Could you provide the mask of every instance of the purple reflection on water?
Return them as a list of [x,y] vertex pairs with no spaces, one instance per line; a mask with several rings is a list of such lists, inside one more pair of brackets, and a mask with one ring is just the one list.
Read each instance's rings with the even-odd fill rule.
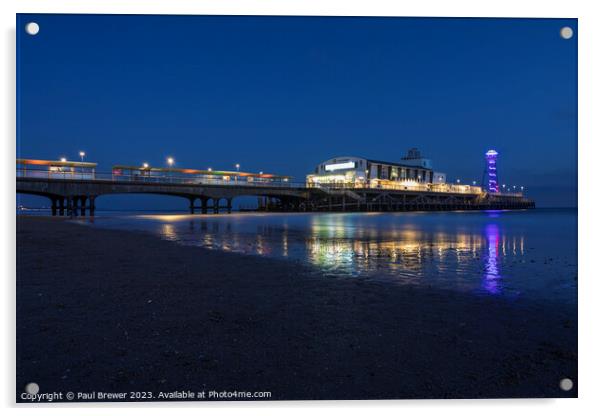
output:
[[498,263],[499,232],[498,224],[488,224],[485,229],[485,232],[487,240],[487,254],[485,258],[485,273],[483,279],[483,287],[488,293],[495,294],[500,294],[500,283],[499,285],[500,273]]
[[501,210],[486,210],[487,216],[490,218],[496,218],[500,217]]

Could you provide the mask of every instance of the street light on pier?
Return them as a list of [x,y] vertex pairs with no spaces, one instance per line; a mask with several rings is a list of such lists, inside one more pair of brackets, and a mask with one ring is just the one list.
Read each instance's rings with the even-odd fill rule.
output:
[[[172,168],[175,162],[176,161],[172,158],[174,157],[168,157],[166,161],[170,169]],[[170,175],[169,173],[170,181],[174,180],[173,179],[173,172],[170,171]]]
[[[60,161],[64,163],[65,162],[67,162],[67,159],[64,157],[62,157],[61,156]],[[65,167],[61,166],[60,165],[59,170],[64,173],[64,168]]]
[[[236,163],[235,166],[237,173],[240,171],[240,164],[238,163]],[[238,180],[238,175],[239,177],[238,173],[234,178],[235,182],[239,181]]]
[[[79,151],[79,155],[82,163],[84,162],[84,158],[86,154],[84,151]],[[84,169],[82,165],[81,169],[81,173],[82,177],[83,180]]]

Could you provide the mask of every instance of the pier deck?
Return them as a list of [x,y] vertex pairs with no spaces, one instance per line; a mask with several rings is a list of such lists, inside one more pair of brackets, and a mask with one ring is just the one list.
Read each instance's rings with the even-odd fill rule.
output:
[[53,178],[29,177],[17,175],[16,192],[44,196],[50,198],[52,209],[52,215],[94,215],[97,197],[111,194],[156,194],[180,197],[188,200],[190,213],[219,213],[221,209],[231,213],[233,199],[237,197],[252,196],[259,198],[259,209],[269,211],[425,211],[505,209],[520,209],[533,208],[535,205],[533,201],[519,194],[465,193],[416,190],[344,187],[308,187],[304,184],[286,183],[258,183],[214,181],[208,182],[187,180],[183,181],[176,178],[161,178],[150,181],[134,177],[123,177],[115,178],[98,176],[93,178]]

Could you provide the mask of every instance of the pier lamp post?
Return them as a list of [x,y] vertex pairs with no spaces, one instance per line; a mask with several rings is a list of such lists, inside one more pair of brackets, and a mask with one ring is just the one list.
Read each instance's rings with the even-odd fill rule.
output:
[[240,166],[239,162],[238,164],[237,162],[235,165],[237,172],[239,172]]
[[[64,163],[65,162],[67,162],[67,159],[65,157],[61,157],[60,160],[60,161]],[[62,167],[61,165],[60,170],[63,174],[63,178],[65,175],[65,173],[63,165]]]
[[503,190],[501,191],[504,192],[506,187],[506,186],[504,183],[502,186]]
[[166,161],[170,169],[169,175],[170,179],[170,182],[173,181],[173,173],[171,170],[175,162],[173,158],[172,157],[168,157]]
[[[79,155],[82,163],[84,162],[84,158],[86,154],[84,151],[79,151]],[[84,173],[84,169],[82,165],[81,170],[81,174],[83,180]]]

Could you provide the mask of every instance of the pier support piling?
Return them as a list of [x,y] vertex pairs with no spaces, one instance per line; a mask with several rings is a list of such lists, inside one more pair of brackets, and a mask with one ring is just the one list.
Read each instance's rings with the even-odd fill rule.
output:
[[85,216],[86,214],[86,205],[87,199],[85,196],[81,196],[83,197],[80,197],[80,204],[81,204],[80,208],[81,208],[80,212],[81,216]]
[[58,199],[54,197],[52,198],[51,199],[51,206],[52,216],[56,216],[57,214],[58,203]]
[[66,209],[67,213],[67,216],[73,216],[74,209],[74,199],[72,196],[68,196],[70,197],[67,197],[67,205]]
[[89,216],[94,216],[95,214],[95,196],[91,196],[87,199],[89,199]]

